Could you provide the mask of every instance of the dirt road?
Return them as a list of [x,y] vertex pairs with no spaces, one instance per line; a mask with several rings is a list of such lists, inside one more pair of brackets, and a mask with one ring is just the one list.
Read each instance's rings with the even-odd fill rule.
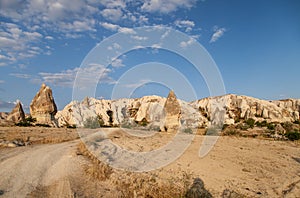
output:
[[[0,150],[0,176],[1,180],[0,185],[0,190],[4,191],[3,197],[26,197],[38,187],[41,186],[50,186],[59,181],[68,181],[66,178],[73,174],[75,175],[81,167],[77,159],[74,154],[74,147],[76,147],[77,141],[58,144],[40,145],[7,149]],[[57,191],[55,191],[58,195],[62,193],[67,197],[72,197],[72,192],[65,187],[69,182],[63,182],[57,185]],[[59,189],[63,184],[64,188]]]

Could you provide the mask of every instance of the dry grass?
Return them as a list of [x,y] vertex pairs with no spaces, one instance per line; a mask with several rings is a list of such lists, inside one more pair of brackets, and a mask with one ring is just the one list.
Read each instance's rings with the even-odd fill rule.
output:
[[80,142],[78,145],[78,152],[77,154],[85,156],[89,159],[91,163],[83,166],[87,174],[93,178],[101,181],[105,181],[110,183],[112,189],[116,189],[121,195],[121,197],[150,197],[157,198],[155,197],[164,198],[183,197],[188,189],[192,183],[192,174],[182,170],[179,174],[177,170],[175,174],[171,172],[167,173],[162,170],[153,171],[151,172],[137,173],[129,172],[118,170],[113,169],[99,160],[92,154],[88,151],[84,143]]
[[91,162],[90,164],[85,165],[84,170],[85,168],[86,173],[92,177],[101,181],[103,181],[109,178],[113,171],[112,168],[102,162],[95,157],[94,155],[90,153],[83,142],[80,142],[77,147],[77,154],[80,155],[86,156]]
[[79,138],[78,134],[76,129],[58,128],[35,127],[34,127],[0,127],[0,141],[3,140],[7,141],[20,140],[24,142],[28,142],[31,144],[40,144],[55,143],[59,143],[74,140]]

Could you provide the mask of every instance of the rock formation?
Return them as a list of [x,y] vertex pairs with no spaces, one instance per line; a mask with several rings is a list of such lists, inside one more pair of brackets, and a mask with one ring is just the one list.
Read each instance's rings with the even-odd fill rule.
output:
[[25,121],[25,115],[20,101],[18,101],[16,105],[13,109],[9,114],[6,119],[9,121],[13,121],[15,123],[21,122]]
[[205,98],[197,101],[191,102],[193,106],[203,112],[208,119],[213,113],[210,103],[218,98],[222,98],[224,101],[226,112],[224,122],[227,124],[234,124],[236,121],[241,119],[246,120],[252,118],[256,121],[261,121],[265,120],[268,122],[293,122],[299,120],[300,100],[294,99],[283,100],[277,101],[267,101],[258,99],[251,97],[245,96],[241,96],[230,94],[218,97]]
[[180,125],[180,121],[181,107],[174,92],[175,91],[170,91],[164,106],[165,118],[164,124],[162,128],[160,129],[163,131],[175,131],[179,129]]
[[57,112],[57,108],[53,98],[52,91],[49,87],[44,84],[43,83],[40,89],[33,99],[30,105],[30,112],[31,116],[37,120],[36,123],[43,124],[52,125],[50,126],[55,126],[55,117],[54,117]]
[[[227,124],[233,124],[238,121],[252,118],[256,121],[279,122],[293,122],[299,120],[300,104],[300,99],[293,99],[274,101],[267,101],[245,96],[241,96],[230,94],[222,96],[206,98],[191,102],[187,102],[177,99],[173,91],[171,92],[167,99],[159,96],[147,96],[135,99],[99,100],[92,98],[87,98],[82,102],[73,101],[60,111],[55,116],[58,121],[59,126],[63,126],[76,124],[78,127],[82,127],[84,120],[90,117],[100,116],[106,126],[118,126],[134,124],[142,124],[147,126],[148,128],[165,130],[164,127],[168,129],[179,127],[182,130],[186,128],[190,128],[207,127],[211,126],[213,122],[217,123],[221,122]],[[224,112],[217,107],[218,105],[224,107]]]
[[105,126],[117,126],[137,124],[148,124],[149,122],[149,127],[154,126],[160,127],[162,119],[162,116],[164,104],[166,99],[158,96],[147,96],[137,99],[130,99],[108,100],[103,100],[105,99],[98,100],[94,98],[86,98],[81,102],[74,101],[67,105],[63,110],[58,112],[55,116],[58,122],[59,126],[76,125],[80,127],[83,126],[84,120],[90,117],[94,117],[98,116],[102,119]]

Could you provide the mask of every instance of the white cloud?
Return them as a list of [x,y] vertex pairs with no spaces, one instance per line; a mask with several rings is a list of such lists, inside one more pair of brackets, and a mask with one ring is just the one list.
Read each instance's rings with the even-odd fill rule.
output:
[[108,84],[114,83],[114,80],[108,75],[111,71],[110,69],[106,68],[102,65],[98,64],[94,63],[96,64],[91,64],[87,67],[77,67],[73,69],[65,70],[62,71],[57,73],[51,73],[43,72],[39,73],[40,76],[43,82],[52,84],[57,86],[64,87],[73,87],[75,79],[76,78],[77,85],[81,87],[87,87],[92,84],[97,84],[99,79],[102,83],[110,83]]
[[107,20],[111,21],[116,22],[120,20],[122,18],[123,14],[122,10],[118,8],[116,9],[115,9],[107,8],[109,9],[105,9],[100,12],[103,17]]
[[118,25],[105,22],[99,24],[101,25],[101,26],[106,29],[113,31],[117,31],[120,26]]
[[143,80],[138,81],[140,82],[132,83],[123,83],[122,86],[128,88],[137,88],[142,86],[148,83],[152,82],[152,81],[145,79]]
[[132,36],[130,37],[138,41],[144,41],[148,39],[148,37],[144,37],[135,35],[136,36]]
[[1,50],[0,52],[0,56],[2,60],[5,60],[5,64],[9,64],[13,63],[19,59],[21,59],[35,56],[44,53],[44,50],[37,46],[42,39],[43,39],[43,35],[40,33],[36,31],[27,31],[23,29],[18,25],[13,23],[10,23],[2,22],[0,28],[0,46]]
[[4,80],[0,80],[0,84],[3,84],[5,81]]
[[194,42],[195,44],[195,39],[191,38],[187,41],[184,41],[180,42],[180,47],[185,48],[193,44]]
[[46,36],[45,39],[51,40],[55,39],[51,36]]
[[133,28],[123,27],[122,27],[118,25],[105,22],[99,24],[101,25],[101,26],[106,29],[113,31],[117,31],[121,33],[128,34],[136,34],[136,33]]
[[114,67],[117,68],[118,67],[122,67],[126,65],[123,64],[123,60],[118,58],[114,59],[113,59],[111,64],[113,68]]
[[190,32],[195,25],[196,24],[192,21],[188,20],[176,20],[175,23],[176,26],[180,28],[185,28],[186,33],[187,32]]
[[121,45],[118,44],[118,43],[114,43],[106,49],[111,50],[118,50],[122,48]]
[[28,74],[16,73],[12,73],[9,75],[19,78],[28,79],[32,78],[32,76]]
[[219,38],[223,36],[226,31],[226,29],[224,28],[219,28],[215,27],[214,30],[214,32],[210,40],[210,43],[216,42]]
[[136,34],[136,33],[132,28],[124,27],[119,27],[118,32],[120,32],[126,34]]
[[152,13],[155,12],[164,13],[164,14],[172,12],[177,10],[180,8],[186,8],[188,9],[194,6],[196,2],[196,0],[146,0],[143,4],[141,8],[143,11]]
[[125,9],[126,7],[126,2],[123,0],[102,0],[100,1],[102,5],[107,7],[108,8],[120,8]]
[[3,0],[5,1],[1,1],[0,12],[3,17],[9,18],[16,23],[18,23],[25,27],[34,31],[41,29],[45,29],[49,31],[61,33],[69,33],[73,31],[70,27],[75,27],[77,31],[84,33],[82,34],[88,33],[85,31],[94,31],[95,23],[89,23],[93,20],[93,16],[99,12],[98,6],[101,4],[98,2],[91,2],[87,0],[74,0],[70,1],[66,0],[34,0],[14,1],[15,3],[7,3],[8,0]]

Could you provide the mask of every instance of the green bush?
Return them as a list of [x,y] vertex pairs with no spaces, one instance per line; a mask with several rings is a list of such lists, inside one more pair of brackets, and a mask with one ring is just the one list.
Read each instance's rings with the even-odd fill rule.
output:
[[28,127],[33,125],[29,122],[23,121],[25,122],[21,122],[14,124],[17,126]]
[[223,135],[230,136],[238,135],[238,131],[235,129],[229,129],[231,130],[226,130],[223,134]]
[[191,128],[185,128],[183,131],[183,132],[188,134],[192,134],[193,132]]
[[237,123],[241,122],[240,121],[240,118],[236,118],[234,122]]
[[292,123],[296,124],[300,124],[300,121],[298,120],[297,120]]
[[266,127],[268,123],[267,122],[265,119],[264,121],[260,122],[259,121],[255,122],[255,125],[258,127],[262,127],[260,128],[265,127]]
[[32,122],[33,123],[36,122],[36,118],[32,118],[30,115],[29,117],[25,118],[25,121],[21,121],[21,122],[15,124],[16,126],[20,126],[25,127],[33,126]]
[[250,128],[253,128],[255,123],[255,120],[252,118],[247,119],[245,122],[248,126],[249,125]]
[[98,116],[96,117],[90,117],[85,120],[83,124],[84,126],[84,128],[92,128],[90,129],[100,128],[101,126],[99,121]]
[[71,125],[67,124],[66,127],[69,128],[73,129],[77,128],[75,124]]
[[36,122],[36,118],[32,118],[32,116],[28,116],[30,117],[25,118],[26,122],[27,122],[31,123]]
[[292,131],[293,129],[293,123],[289,122],[283,122],[285,123],[281,123],[282,127],[287,131]]
[[225,130],[229,125],[228,124],[224,124],[222,127],[222,130]]
[[210,127],[206,129],[206,131],[205,135],[209,135],[207,136],[211,135],[214,136],[215,135],[219,135],[219,132],[222,130],[216,127]]
[[300,138],[300,133],[297,131],[290,131],[292,132],[287,132],[285,135],[288,139],[292,141],[299,140]]
[[267,125],[267,129],[271,130],[275,130],[275,125],[272,123],[268,123]]
[[148,121],[144,118],[143,117],[142,121],[138,122],[139,125],[142,126],[146,127],[148,125]]

